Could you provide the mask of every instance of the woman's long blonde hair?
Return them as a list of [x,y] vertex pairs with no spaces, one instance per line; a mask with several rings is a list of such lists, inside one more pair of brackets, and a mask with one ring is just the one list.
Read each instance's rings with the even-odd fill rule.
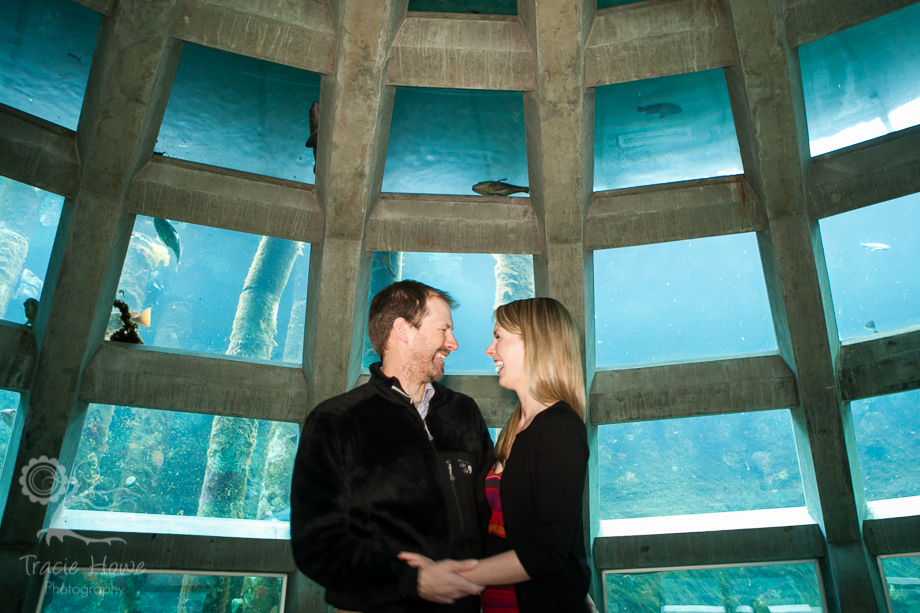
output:
[[[511,302],[498,307],[494,314],[496,324],[511,333],[521,335],[525,353],[525,368],[527,375],[529,392],[538,401],[547,405],[562,401],[570,405],[581,418],[584,414],[586,396],[580,349],[578,326],[569,311],[557,300],[550,298],[534,298]],[[522,409],[520,401],[513,414],[501,432],[496,449],[496,460],[502,463],[508,458],[522,418]]]

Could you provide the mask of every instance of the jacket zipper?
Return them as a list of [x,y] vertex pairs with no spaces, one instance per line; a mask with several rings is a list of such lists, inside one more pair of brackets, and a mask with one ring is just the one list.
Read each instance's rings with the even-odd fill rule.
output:
[[[453,474],[452,465],[449,459],[444,459],[447,465],[450,482],[450,486],[458,516],[461,534],[466,532],[465,527],[465,523],[461,506],[456,488],[456,479]],[[427,425],[427,420],[422,418],[423,426],[433,450],[437,453],[437,450],[433,443],[434,439]],[[390,387],[405,397],[409,399],[411,406],[411,398],[395,385]]]
[[461,533],[465,533],[465,524],[462,510],[456,488],[456,480],[453,474],[451,459],[445,459],[447,466],[451,484],[451,489],[457,510],[460,523],[460,527]]

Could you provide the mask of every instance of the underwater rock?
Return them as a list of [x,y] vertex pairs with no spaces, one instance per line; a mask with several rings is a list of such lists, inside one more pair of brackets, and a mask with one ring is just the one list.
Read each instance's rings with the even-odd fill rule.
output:
[[133,320],[128,305],[123,301],[119,300],[115,300],[114,305],[121,313],[120,319],[122,323],[122,327],[110,336],[108,340],[138,344],[144,344],[137,332],[138,323]]

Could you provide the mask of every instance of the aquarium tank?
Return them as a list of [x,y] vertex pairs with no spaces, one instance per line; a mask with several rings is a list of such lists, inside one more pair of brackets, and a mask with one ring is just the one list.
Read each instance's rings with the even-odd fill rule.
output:
[[457,350],[446,359],[446,384],[477,401],[494,443],[515,409],[515,394],[500,387],[488,348],[498,305],[544,295],[563,302],[578,324],[587,395],[585,422],[590,453],[583,514],[593,602],[601,613],[920,613],[920,229],[920,3],[816,0],[783,2],[666,0],[333,0],[245,2],[234,0],[0,0],[0,594],[15,613],[327,613],[323,587],[299,575],[291,552],[291,483],[304,421],[317,404],[364,383],[378,357],[367,337],[366,320],[373,296],[393,282],[412,279],[450,293]]

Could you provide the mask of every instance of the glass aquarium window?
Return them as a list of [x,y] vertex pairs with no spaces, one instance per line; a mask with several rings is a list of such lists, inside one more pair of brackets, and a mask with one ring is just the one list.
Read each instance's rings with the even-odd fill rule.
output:
[[777,346],[756,237],[750,233],[596,251],[594,260],[596,352],[598,368],[663,361],[684,360],[775,350]]
[[[183,613],[202,611],[227,612],[261,611],[278,613],[284,610],[286,576],[282,575],[245,576],[238,574],[209,575],[203,574],[185,574],[168,571],[153,571],[144,569],[142,561],[112,563],[109,558],[105,567],[78,567],[69,564],[62,572],[53,572],[46,575],[38,611],[42,613],[121,613],[127,611],[176,611]],[[216,605],[222,598],[227,598],[226,610]],[[134,572],[139,565],[144,572]]]
[[898,130],[920,124],[920,38],[916,35],[920,27],[920,5],[914,5],[800,47],[799,53],[811,154],[815,156],[868,140]]
[[517,0],[409,0],[408,11],[438,12],[507,15],[517,15]]
[[[20,394],[15,392],[0,390],[0,472],[1,474],[8,452],[15,418],[20,405]],[[6,492],[0,492],[0,495],[6,496]]]
[[597,10],[618,6],[640,2],[647,1],[645,0],[597,0]]
[[892,613],[915,613],[920,610],[920,556],[915,554],[903,556],[881,558],[883,574],[887,584],[889,603]]
[[917,469],[920,461],[920,389],[906,392],[852,401],[851,408],[856,434],[857,449],[866,500],[876,500],[920,496],[920,473]]
[[310,137],[309,117],[313,103],[319,100],[320,76],[310,72],[209,48],[186,43],[182,55],[158,137],[156,151],[170,157],[231,169],[314,184],[314,150],[305,147]]
[[77,128],[101,18],[99,14],[71,0],[0,0],[0,102],[17,109],[72,130]]
[[602,425],[598,427],[600,520],[640,518],[797,507],[805,504],[789,410],[774,410],[710,416]]
[[[518,92],[504,92],[400,87],[396,89],[382,188],[382,192],[463,195],[475,196],[472,186],[492,180],[523,188],[529,185],[527,165],[522,93]],[[515,196],[527,195],[522,192]]]
[[[123,302],[144,345],[297,363],[302,361],[310,244],[146,217],[137,216],[115,299]],[[105,333],[108,340],[123,340],[119,333],[126,327],[118,308],[114,307]]]
[[723,70],[707,71],[597,87],[595,91],[595,138],[594,191],[600,191],[719,176],[741,174],[743,169]]
[[824,610],[817,568],[814,562],[743,566],[663,570],[642,570],[619,572],[605,572],[607,611],[645,611],[659,613],[769,613],[819,613]]
[[916,222],[920,217],[920,193],[832,216],[819,221],[839,338],[843,340],[886,332],[920,324],[920,233]]
[[54,240],[63,207],[64,198],[0,176],[0,313],[5,320],[17,323],[28,323],[27,309],[34,318],[34,311],[29,307],[36,307],[40,300]]
[[64,506],[68,511],[90,511],[162,515],[209,518],[242,519],[288,522],[290,517],[290,482],[300,433],[299,424],[107,405],[92,404],[88,409],[69,486],[65,491]]
[[[448,357],[444,366],[447,373],[478,372],[494,373],[494,361],[484,353],[491,342],[493,326],[492,313],[497,306],[517,299],[534,297],[533,262],[531,255],[522,255],[395,252],[376,252],[373,256],[369,302],[377,292],[395,281],[412,279],[446,292],[460,304],[452,313],[454,333],[460,348]],[[364,368],[379,360],[371,345],[365,329]]]

